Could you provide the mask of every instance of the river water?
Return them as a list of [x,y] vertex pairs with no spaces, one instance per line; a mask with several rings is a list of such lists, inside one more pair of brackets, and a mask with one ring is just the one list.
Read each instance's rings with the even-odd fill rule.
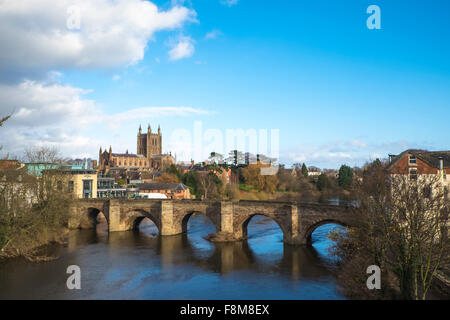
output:
[[[50,262],[31,263],[21,259],[9,260],[0,264],[0,299],[345,299],[340,293],[333,271],[333,259],[327,251],[332,242],[327,237],[328,232],[339,226],[330,224],[322,226],[312,234],[312,246],[291,246],[283,244],[281,231],[276,223],[264,216],[254,216],[248,226],[248,241],[222,244],[209,242],[203,238],[215,231],[212,222],[200,215],[194,215],[189,219],[188,234],[166,237],[158,237],[156,228],[150,221],[144,220],[139,231],[107,233],[104,223],[99,224],[96,230],[79,230],[71,231],[67,245],[53,248],[59,258]],[[69,290],[65,284],[69,276],[66,272],[68,265],[78,265],[81,270],[81,290]]]

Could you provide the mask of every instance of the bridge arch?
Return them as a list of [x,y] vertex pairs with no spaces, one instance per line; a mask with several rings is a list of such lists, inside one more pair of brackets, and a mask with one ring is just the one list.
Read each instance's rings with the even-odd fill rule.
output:
[[206,213],[201,211],[193,210],[188,210],[181,215],[181,222],[180,220],[181,225],[181,229],[182,233],[187,233],[188,231],[188,223],[190,218],[195,214],[200,214],[205,217],[207,217],[210,222],[214,225],[216,233],[217,231],[218,233],[218,227],[216,221],[214,221],[214,219]]
[[158,230],[159,234],[161,230],[161,224],[160,219],[159,219],[153,214],[149,211],[142,209],[141,209],[134,208],[127,211],[125,217],[124,222],[125,226],[125,230],[138,230],[141,223],[145,218],[147,218],[155,224]]
[[329,218],[331,219],[325,219],[317,221],[310,225],[306,230],[304,234],[305,240],[306,238],[306,243],[311,243],[311,237],[313,232],[319,227],[323,225],[330,224],[336,224],[345,227],[349,227],[348,223],[345,222],[339,219],[333,219]]
[[282,232],[283,234],[283,239],[287,238],[286,237],[286,231],[284,226],[282,222],[278,220],[274,215],[256,212],[247,216],[240,224],[238,231],[243,239],[247,239],[248,233],[248,226],[251,220],[256,216],[263,216],[268,218],[272,221],[275,222]]
[[108,226],[109,224],[109,218],[108,214],[105,214],[104,210],[96,207],[88,207],[87,209],[86,207],[87,215],[87,221],[84,222],[86,223],[81,223],[79,227],[83,229],[88,228],[95,228],[98,222],[97,221],[99,214],[104,215],[102,216],[106,219]]

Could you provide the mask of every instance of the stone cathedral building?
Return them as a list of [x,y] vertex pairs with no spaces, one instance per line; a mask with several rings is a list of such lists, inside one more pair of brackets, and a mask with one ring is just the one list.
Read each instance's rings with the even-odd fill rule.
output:
[[110,168],[121,168],[142,171],[164,170],[172,164],[175,164],[176,161],[171,154],[162,154],[162,135],[159,125],[156,133],[152,133],[150,124],[148,126],[147,133],[142,133],[142,129],[140,125],[137,137],[137,154],[128,153],[128,149],[125,153],[113,153],[110,145],[109,151],[103,151],[100,147],[99,156],[98,169],[104,171],[109,171]]

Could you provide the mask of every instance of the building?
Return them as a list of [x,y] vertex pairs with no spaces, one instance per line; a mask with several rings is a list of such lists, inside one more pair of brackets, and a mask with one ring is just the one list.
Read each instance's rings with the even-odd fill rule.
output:
[[139,189],[139,194],[142,195],[148,193],[154,193],[161,194],[165,195],[168,199],[190,199],[190,192],[189,188],[185,185],[181,183],[144,183],[136,187]]
[[0,161],[0,170],[16,170],[21,168],[25,165],[17,160],[11,160],[3,159],[1,160]]
[[431,178],[435,178],[440,186],[449,192],[450,188],[450,151],[437,151],[415,150],[407,150],[398,155],[389,155],[389,163],[388,170],[393,175],[400,175],[405,177],[409,180],[417,180]]
[[47,176],[52,175],[58,178],[57,182],[59,186],[58,189],[61,189],[62,192],[67,192],[71,194],[76,198],[97,198],[97,172],[94,170],[83,169],[79,170],[75,169],[46,169],[42,171],[42,175],[46,175]]
[[24,167],[20,167],[22,168],[7,170],[0,170],[0,193],[2,196],[2,200],[6,202],[2,204],[8,207],[11,203],[11,199],[15,196],[23,197],[28,204],[32,204],[36,199],[36,195],[34,191],[33,185],[36,185],[37,178],[35,176],[29,175]]
[[97,179],[97,198],[134,198],[138,195],[139,191],[137,188],[131,187],[119,186],[115,181],[115,177],[105,177],[99,176]]
[[171,154],[162,154],[162,136],[160,127],[158,127],[157,133],[152,133],[150,125],[148,127],[147,133],[143,133],[140,125],[137,137],[137,154],[128,153],[128,149],[125,153],[113,153],[110,145],[109,151],[103,151],[100,147],[98,166],[99,170],[106,172],[111,168],[123,168],[129,170],[145,171],[160,170],[164,171],[168,167],[176,162]]
[[148,126],[147,133],[143,133],[140,125],[137,138],[137,154],[142,155],[149,159],[154,155],[158,155],[162,154],[162,139],[161,130],[159,126],[157,133],[152,133],[150,123]]
[[57,163],[47,163],[41,162],[43,163],[25,163],[25,167],[27,171],[28,174],[34,176],[41,176],[43,171],[48,170],[57,169],[61,168],[61,165]]

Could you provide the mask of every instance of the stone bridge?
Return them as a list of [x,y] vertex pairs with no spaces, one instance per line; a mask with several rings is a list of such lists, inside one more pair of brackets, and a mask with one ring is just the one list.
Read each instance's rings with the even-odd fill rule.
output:
[[246,239],[248,225],[253,216],[262,215],[270,218],[277,223],[283,233],[283,241],[289,244],[305,244],[309,242],[313,231],[321,225],[328,223],[334,223],[346,226],[354,224],[357,211],[354,207],[329,205],[314,203],[278,202],[274,201],[210,201],[188,200],[160,200],[138,199],[81,199],[76,201],[70,210],[69,228],[74,229],[95,228],[97,216],[101,211],[107,220],[110,232],[136,229],[144,218],[149,218],[158,228],[160,235],[164,236],[175,235],[187,232],[188,219],[195,213],[203,214],[211,220],[216,229],[216,234],[212,236],[211,240],[221,242],[237,241]]

